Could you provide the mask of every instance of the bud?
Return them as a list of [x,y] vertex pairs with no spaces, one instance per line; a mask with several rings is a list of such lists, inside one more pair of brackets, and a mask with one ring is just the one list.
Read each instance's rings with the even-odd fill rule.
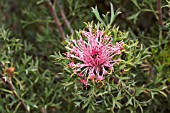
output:
[[7,74],[9,76],[13,76],[14,75],[15,67],[8,67],[10,68],[6,68],[4,72],[6,73],[4,74]]

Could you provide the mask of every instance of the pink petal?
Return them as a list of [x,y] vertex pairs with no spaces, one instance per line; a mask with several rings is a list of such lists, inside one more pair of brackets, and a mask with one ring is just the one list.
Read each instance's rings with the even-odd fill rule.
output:
[[98,76],[97,81],[101,81],[105,78],[103,76]]

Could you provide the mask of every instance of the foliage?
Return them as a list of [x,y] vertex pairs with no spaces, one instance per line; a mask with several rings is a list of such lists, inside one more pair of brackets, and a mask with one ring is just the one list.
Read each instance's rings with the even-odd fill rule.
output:
[[[149,78],[146,83],[146,79],[142,80],[142,76],[136,73],[140,71],[137,68],[138,65],[142,64],[142,61],[146,59],[150,56],[147,48],[143,48],[143,46],[139,44],[138,40],[134,41],[128,39],[128,33],[119,31],[118,27],[111,27],[112,22],[119,12],[117,10],[114,16],[113,7],[111,3],[111,18],[109,23],[107,20],[108,19],[107,14],[103,16],[107,23],[102,20],[96,7],[93,11],[96,17],[99,19],[100,23],[94,25],[92,23],[86,27],[94,26],[93,30],[95,31],[99,29],[104,29],[104,33],[113,37],[112,44],[116,44],[116,42],[120,41],[125,42],[126,46],[125,47],[124,54],[119,57],[121,57],[121,61],[119,65],[114,67],[114,72],[104,76],[106,80],[96,83],[92,83],[87,86],[81,85],[80,80],[77,74],[73,75],[74,66],[72,70],[67,66],[68,64],[70,58],[66,58],[66,56],[59,55],[53,56],[56,60],[56,62],[60,64],[64,67],[64,71],[63,75],[67,75],[66,80],[62,83],[67,92],[73,92],[74,97],[73,100],[76,106],[80,107],[87,110],[87,112],[105,112],[108,110],[114,112],[118,111],[121,112],[127,112],[128,109],[131,112],[139,112],[139,108],[143,112],[142,106],[146,106],[152,100],[156,94],[163,94],[166,98],[166,94],[162,91],[167,88],[164,80],[163,82],[159,81],[163,78],[156,78],[159,80],[154,80],[153,82],[149,82],[150,78]],[[66,49],[71,43],[71,41],[75,39],[72,37],[68,37],[67,45],[65,45]],[[77,40],[80,38],[81,30],[75,35]],[[157,84],[163,84],[158,87]],[[85,46],[89,46],[88,44]],[[137,78],[141,78],[140,80]]]
[[[169,48],[170,44],[170,12],[169,14],[170,2],[167,0],[92,0],[88,1],[76,0],[30,0],[26,2],[23,0],[1,0],[0,3],[0,58],[0,88],[1,92],[0,97],[0,112],[5,113],[9,113],[13,112],[20,113],[30,112],[37,113],[54,112],[69,113],[73,112],[77,113],[82,112],[103,112],[101,113],[116,112],[125,113],[130,112],[134,113],[137,112],[156,113],[154,112],[167,113],[170,111],[170,90],[169,86],[170,80],[170,52]],[[90,82],[87,88],[82,85],[79,80],[80,78],[76,75],[70,76],[73,74],[73,70],[68,67],[70,60],[66,59],[64,54],[67,50],[65,48],[71,40],[75,39],[78,40],[81,32],[87,30],[86,27],[90,24],[95,29],[98,27],[105,30],[105,34],[114,36],[112,43],[123,41],[127,45],[123,47],[126,49],[120,56],[122,60],[118,65],[114,67],[114,72],[106,77],[102,82],[94,83]],[[60,37],[60,33],[50,9],[49,5],[49,1],[51,1],[60,22],[62,28],[67,38],[63,39]],[[68,24],[68,22],[75,31],[73,35],[68,25]],[[61,8],[66,16],[64,19],[61,12]],[[66,25],[65,19],[69,20]],[[110,9],[110,3],[113,4]],[[60,8],[56,5],[59,3]]]

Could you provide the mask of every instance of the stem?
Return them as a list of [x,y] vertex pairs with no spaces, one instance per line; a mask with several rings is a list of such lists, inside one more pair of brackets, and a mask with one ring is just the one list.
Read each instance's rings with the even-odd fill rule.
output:
[[49,7],[54,20],[58,28],[59,32],[59,33],[63,39],[65,38],[65,34],[62,27],[58,17],[56,13],[55,9],[51,2],[51,0],[47,0],[49,1],[47,2]]
[[47,113],[46,109],[43,107],[40,108],[40,109],[42,113]]
[[11,80],[5,80],[3,77],[5,76],[2,74],[0,74],[0,77],[3,83],[3,85],[7,86],[10,91],[12,91],[15,98],[19,99],[19,101],[24,108],[24,110],[25,108],[27,112],[29,112],[27,108],[27,106],[22,99],[20,99],[19,95],[18,97],[19,94],[18,93],[15,89],[14,85],[13,85]]
[[161,0],[157,0],[157,5],[158,17],[158,22],[160,26],[163,26],[162,15],[161,2]]
[[[163,25],[162,14],[162,8],[161,10],[162,3],[161,5],[162,0],[157,0],[157,5],[158,19],[158,23],[161,27],[165,26]],[[165,30],[161,30],[162,37],[164,37],[166,32]]]
[[62,8],[59,3],[58,0],[56,2],[57,6],[59,9],[61,16],[63,19],[65,23],[65,24],[68,28],[71,34],[74,34],[74,32],[70,24],[70,23],[66,17],[66,16],[63,9]]

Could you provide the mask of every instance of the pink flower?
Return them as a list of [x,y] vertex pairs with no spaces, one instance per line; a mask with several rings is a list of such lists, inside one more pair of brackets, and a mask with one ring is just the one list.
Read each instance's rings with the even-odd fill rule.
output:
[[89,73],[89,79],[94,82],[95,74],[93,73]]
[[80,73],[82,72],[78,73],[78,76],[82,77],[82,73]]
[[79,81],[82,83],[87,87],[88,86],[88,82],[86,80],[82,79]]
[[101,81],[105,78],[102,76],[98,76],[97,79],[97,81]]
[[70,69],[74,67],[74,70],[79,73],[79,77],[81,77],[81,81],[82,83],[87,85],[88,83],[88,79],[92,80],[90,81],[94,81],[95,78],[97,80],[95,81],[100,81],[104,79],[104,75],[108,74],[108,72],[112,72],[113,68],[113,66],[117,64],[122,59],[118,58],[117,60],[116,56],[119,55],[124,48],[123,45],[125,43],[121,42],[116,42],[115,46],[112,41],[112,37],[105,34],[104,31],[105,30],[99,30],[98,28],[96,32],[93,32],[93,28],[89,27],[89,31],[82,31],[82,34],[78,40],[72,40],[70,46],[65,48],[68,50],[67,54],[67,58],[73,61],[69,64]]
[[72,61],[69,65],[70,68],[74,68],[75,66],[74,61]]

